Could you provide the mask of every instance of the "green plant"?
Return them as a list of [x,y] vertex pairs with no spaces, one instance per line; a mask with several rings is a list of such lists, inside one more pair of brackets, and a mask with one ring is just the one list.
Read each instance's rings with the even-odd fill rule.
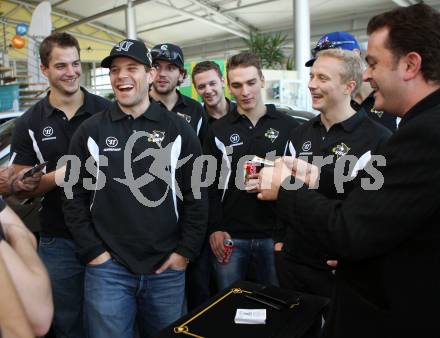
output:
[[289,56],[286,60],[286,70],[293,70],[294,68],[294,58],[293,56]]
[[249,51],[258,55],[262,63],[263,68],[267,68],[272,69],[281,68],[284,59],[284,55],[282,49],[284,45],[287,38],[287,34],[278,33],[271,35],[272,34],[251,33],[250,39],[246,41]]

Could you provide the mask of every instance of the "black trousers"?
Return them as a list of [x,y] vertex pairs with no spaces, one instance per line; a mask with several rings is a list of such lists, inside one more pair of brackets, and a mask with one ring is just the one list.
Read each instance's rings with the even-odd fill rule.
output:
[[275,257],[275,262],[279,281],[282,288],[284,288],[311,294],[330,298],[332,293],[334,281],[334,276],[330,270],[326,270],[315,268],[305,264],[301,264],[294,260],[285,252],[281,251],[282,252],[276,252]]
[[188,311],[191,311],[205,302],[213,295],[215,294],[216,290],[211,279],[212,271],[212,253],[208,239],[205,240],[199,256],[192,262],[188,266],[186,273],[186,291]]
[[[331,271],[311,267],[305,264],[301,264],[294,260],[285,252],[281,251],[282,252],[275,252],[275,263],[280,286],[283,288],[325,297],[330,298],[332,293],[334,281],[334,276]],[[322,334],[322,321],[319,317],[304,337],[311,338],[319,338]],[[326,319],[328,311],[328,307],[323,315]]]

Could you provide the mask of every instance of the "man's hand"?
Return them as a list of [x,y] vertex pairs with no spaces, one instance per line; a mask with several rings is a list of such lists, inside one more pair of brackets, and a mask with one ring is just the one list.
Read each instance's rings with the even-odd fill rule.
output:
[[155,273],[159,274],[166,270],[166,269],[170,269],[178,271],[185,271],[189,262],[187,258],[177,253],[173,252],[168,258],[162,265],[159,269],[157,269]]
[[284,243],[282,242],[278,242],[274,244],[274,251],[278,252],[282,251],[282,250]]
[[229,239],[232,237],[226,232],[220,231],[216,231],[210,235],[210,239],[209,240],[211,248],[214,254],[219,262],[223,262],[223,261],[225,254],[224,245],[224,241],[225,239]]
[[328,265],[333,268],[336,269],[338,264],[338,261],[336,260],[327,260],[327,265]]
[[37,248],[37,244],[35,236],[26,228],[24,226],[11,223],[2,223],[4,233],[6,240],[11,246],[14,250],[22,238],[27,241],[29,240],[34,250],[38,249]]
[[4,196],[9,196],[11,193],[11,183],[13,180],[15,175],[14,174],[14,170],[10,167],[0,168],[0,194]]
[[247,191],[249,193],[257,193],[258,191],[259,179],[259,175],[257,174],[253,174],[255,175],[248,175],[247,179],[245,181],[245,191]]
[[291,175],[291,167],[293,159],[292,157],[284,157],[276,160],[273,167],[265,167],[260,171],[259,176],[259,192],[257,197],[262,200],[276,200],[278,197],[278,192],[282,182]]
[[104,252],[89,262],[88,261],[88,265],[97,265],[102,264],[111,259],[111,256],[109,252],[106,251]]
[[42,172],[38,172],[33,175],[33,176],[25,178],[23,178],[23,176],[27,171],[31,169],[32,168],[25,168],[20,171],[12,182],[12,186],[11,191],[15,194],[22,192],[31,192],[37,189],[40,183],[42,175],[44,174]]
[[292,175],[304,182],[307,186],[312,188],[316,186],[319,176],[319,171],[318,167],[303,160],[296,157],[292,162]]

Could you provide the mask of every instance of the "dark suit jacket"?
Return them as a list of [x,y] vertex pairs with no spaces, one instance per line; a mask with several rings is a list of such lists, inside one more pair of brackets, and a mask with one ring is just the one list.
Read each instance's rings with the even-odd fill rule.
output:
[[379,190],[365,190],[360,187],[352,191],[344,201],[329,200],[316,192],[303,187],[298,190],[280,190],[278,205],[279,213],[289,221],[297,236],[314,241],[322,250],[330,253],[339,259],[331,310],[326,325],[324,337],[352,338],[367,337],[438,337],[440,294],[440,91],[437,91],[422,100],[408,112],[402,120],[399,129],[379,151],[386,157],[386,166],[379,168],[383,174],[384,184]]

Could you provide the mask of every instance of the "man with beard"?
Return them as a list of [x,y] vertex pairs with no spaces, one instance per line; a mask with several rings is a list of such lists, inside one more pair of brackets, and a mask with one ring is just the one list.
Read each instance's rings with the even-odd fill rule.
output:
[[13,167],[16,173],[23,172],[23,169],[29,169],[36,164],[47,162],[45,175],[41,177],[38,187],[31,192],[17,190],[18,185],[13,183],[13,191],[19,198],[39,196],[43,196],[41,215],[41,229],[39,247],[39,253],[48,270],[52,286],[55,311],[54,318],[54,330],[58,337],[80,338],[85,336],[83,320],[84,267],[77,258],[73,241],[70,233],[66,226],[62,209],[62,189],[56,185],[55,177],[57,173],[62,177],[65,168],[56,168],[58,160],[67,153],[71,137],[80,124],[92,115],[106,108],[110,102],[88,92],[79,85],[81,73],[80,50],[78,42],[74,37],[66,33],[54,33],[43,40],[40,46],[41,70],[50,83],[50,90],[46,97],[34,105],[18,119],[13,134],[11,148]]
[[206,114],[199,102],[192,99],[181,94],[177,88],[185,79],[187,75],[184,65],[184,58],[182,50],[179,46],[169,43],[163,43],[153,47],[151,53],[153,65],[157,70],[157,75],[153,82],[150,94],[153,99],[160,102],[167,110],[174,112],[188,122],[196,132],[202,142],[206,133]]
[[[67,223],[75,240],[79,257],[86,264],[85,285],[85,311],[88,317],[89,338],[134,338],[134,324],[137,320],[141,338],[155,337],[159,331],[179,318],[182,313],[185,282],[185,271],[187,264],[197,256],[205,236],[207,217],[207,201],[205,188],[200,189],[200,196],[196,197],[191,185],[195,160],[201,153],[201,146],[195,133],[185,121],[156,102],[149,99],[148,91],[157,71],[151,64],[148,50],[142,41],[126,39],[117,44],[100,65],[110,69],[110,81],[117,100],[108,109],[85,122],[74,135],[69,152],[80,159],[79,181],[73,187],[73,198],[66,201],[64,208]],[[83,181],[98,178],[92,188],[83,186]],[[69,174],[76,170],[73,165],[67,169]],[[88,161],[93,161],[92,172],[87,165]]]
[[[361,163],[366,163],[361,160],[377,153],[378,149],[387,141],[392,134],[387,128],[370,119],[364,111],[355,111],[350,104],[351,99],[362,83],[362,62],[358,54],[343,49],[327,49],[319,52],[310,71],[309,89],[312,99],[312,106],[320,115],[303,124],[294,130],[289,147],[291,153],[311,163],[319,158],[331,159],[321,169],[321,180],[317,191],[327,197],[335,199],[342,199],[351,191],[358,181],[360,176],[366,175],[359,164],[357,173],[350,172],[348,166],[340,165],[354,156]],[[325,262],[332,257],[326,258],[327,253],[319,250],[314,243],[297,236],[285,222],[278,221],[279,228],[275,237],[277,271],[281,287],[325,297],[331,297],[334,284],[334,276],[330,268]],[[357,176],[356,180],[344,183],[337,187],[335,181],[335,176],[340,177],[346,177]],[[318,332],[321,327],[320,319],[316,326]]]

